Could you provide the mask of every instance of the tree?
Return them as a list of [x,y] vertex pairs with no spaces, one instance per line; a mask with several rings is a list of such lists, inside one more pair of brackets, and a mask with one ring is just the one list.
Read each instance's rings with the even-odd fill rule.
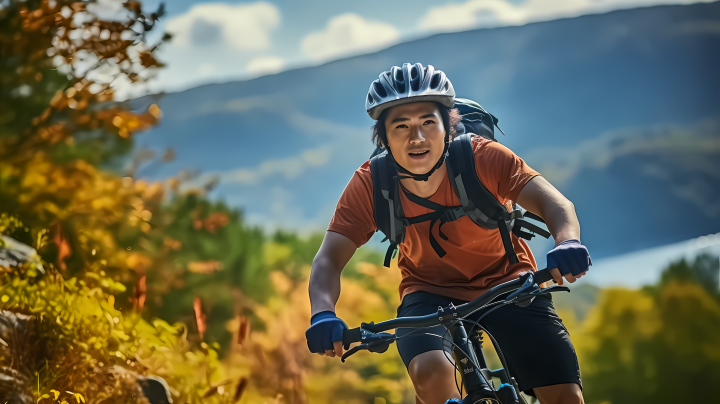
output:
[[720,378],[720,302],[716,298],[717,284],[705,280],[717,280],[717,257],[700,256],[692,263],[683,260],[670,264],[664,271],[658,284],[640,291],[614,288],[602,290],[597,306],[591,310],[579,334],[573,334],[582,365],[584,390],[588,403],[610,402],[614,404],[635,403],[713,402],[719,396],[712,388]]
[[176,366],[168,377],[182,397],[189,397],[208,386],[210,375],[218,368],[216,349],[206,344],[195,347],[187,341],[187,327],[158,320],[147,321],[131,307],[139,303],[136,295],[132,302],[116,298],[141,279],[140,266],[145,262],[142,247],[133,251],[123,243],[125,238],[139,237],[152,230],[152,213],[160,208],[165,186],[120,177],[108,169],[114,158],[130,149],[133,134],[156,123],[161,111],[154,105],[144,112],[131,112],[112,102],[115,85],[121,81],[140,84],[162,65],[152,56],[157,47],[145,45],[144,37],[162,14],[162,6],[155,14],[142,13],[139,1],[116,2],[112,18],[99,18],[100,6],[89,1],[45,0],[11,0],[0,2],[0,236],[0,248],[5,252],[20,249],[39,253],[37,259],[0,261],[0,339],[0,395],[4,402],[87,400],[91,402],[133,402],[141,397],[134,380],[146,371]]

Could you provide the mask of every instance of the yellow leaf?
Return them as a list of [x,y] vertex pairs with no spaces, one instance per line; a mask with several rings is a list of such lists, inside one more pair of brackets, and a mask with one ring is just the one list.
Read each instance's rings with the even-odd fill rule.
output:
[[59,396],[60,392],[56,390],[52,389],[50,392],[54,394],[54,400],[57,400]]
[[79,393],[75,393],[74,396],[76,399],[78,403],[78,404],[82,402],[83,403],[85,403],[85,400],[83,396]]

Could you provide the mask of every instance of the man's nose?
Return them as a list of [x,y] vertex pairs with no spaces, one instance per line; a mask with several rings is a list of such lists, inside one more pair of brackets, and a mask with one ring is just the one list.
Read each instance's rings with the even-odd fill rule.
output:
[[414,144],[424,142],[425,138],[422,133],[423,132],[416,127],[413,127],[411,130],[410,139],[410,143]]

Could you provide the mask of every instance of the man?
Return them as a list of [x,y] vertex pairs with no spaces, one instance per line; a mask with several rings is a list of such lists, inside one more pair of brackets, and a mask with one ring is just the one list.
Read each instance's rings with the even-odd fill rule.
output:
[[[429,66],[404,64],[402,68],[394,67],[372,83],[366,99],[366,110],[376,122],[372,140],[392,154],[400,177],[402,209],[408,218],[430,213],[429,209],[411,202],[406,193],[446,206],[461,205],[448,179],[445,157],[458,117],[452,108],[455,97],[454,88],[444,73]],[[451,302],[457,305],[476,298],[495,285],[517,278],[520,272],[536,269],[534,257],[524,241],[512,235],[512,245],[520,262],[510,265],[499,231],[482,228],[466,217],[442,225],[442,256],[430,245],[429,236],[440,236],[440,229],[427,222],[406,226],[404,241],[399,245],[398,264],[403,276],[399,289],[403,303],[398,309],[398,317],[430,314]],[[553,308],[551,297],[537,297],[528,307],[506,306],[484,317],[482,324],[498,341],[521,390],[536,396],[543,404],[564,403],[583,403],[579,366],[567,331]],[[555,281],[563,285],[563,278],[571,283],[585,274],[591,262],[587,250],[580,242],[580,228],[573,204],[521,159],[504,146],[481,137],[472,139],[477,176],[487,190],[510,211],[514,202],[543,218],[556,243],[555,248],[548,253],[548,265]],[[373,211],[373,185],[369,162],[365,162],[355,173],[342,194],[323,242],[313,262],[309,291],[312,308],[312,324],[306,333],[310,350],[321,355],[340,357],[343,353],[341,338],[345,324],[334,313],[340,290],[340,273],[356,250],[368,241],[377,228]],[[447,360],[442,340],[425,335],[415,335],[396,341],[414,386],[418,403],[429,404],[443,403],[450,398],[459,398],[454,379],[454,366]]]

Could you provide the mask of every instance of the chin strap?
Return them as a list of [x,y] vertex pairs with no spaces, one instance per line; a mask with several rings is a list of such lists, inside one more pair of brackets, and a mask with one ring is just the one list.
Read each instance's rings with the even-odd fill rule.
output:
[[[399,174],[406,174],[404,175],[399,175],[399,179],[404,179],[411,178],[416,181],[428,181],[430,176],[439,168],[441,167],[448,155],[449,145],[449,134],[446,134],[445,139],[445,144],[443,152],[437,163],[435,165],[431,170],[424,174],[416,174],[411,172],[400,165],[393,156],[393,161]],[[392,156],[390,149],[388,149],[388,153]]]

